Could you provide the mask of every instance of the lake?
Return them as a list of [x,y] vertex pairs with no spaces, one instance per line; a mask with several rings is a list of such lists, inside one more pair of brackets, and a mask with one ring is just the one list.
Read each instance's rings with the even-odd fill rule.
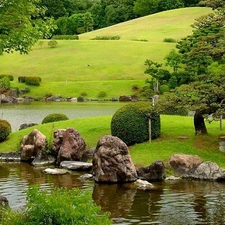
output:
[[121,107],[127,103],[115,102],[30,102],[32,103],[20,104],[22,103],[16,104],[0,104],[0,119],[6,120],[10,123],[12,127],[12,131],[16,131],[19,130],[20,125],[24,123],[36,123],[40,124],[46,115],[53,113],[62,113],[66,115],[69,119],[89,117],[98,116],[108,115],[112,115]]
[[217,225],[221,225],[225,224],[225,183],[212,182],[206,181],[196,181],[178,180],[153,183],[156,188],[150,191],[139,190],[130,188],[126,185],[113,184],[109,185],[105,184],[95,184],[93,180],[83,180],[79,178],[84,172],[72,172],[71,174],[57,175],[48,175],[43,172],[43,168],[35,168],[26,163],[0,163],[0,195],[7,197],[10,203],[10,207],[16,210],[20,210],[25,204],[25,192],[29,185],[40,184],[42,189],[49,189],[53,187],[58,187],[79,188],[91,191],[93,199],[97,205],[101,206],[102,210],[111,213],[113,224],[128,225],[144,225],[151,224],[174,225],[198,225],[196,224],[206,225],[210,224]]

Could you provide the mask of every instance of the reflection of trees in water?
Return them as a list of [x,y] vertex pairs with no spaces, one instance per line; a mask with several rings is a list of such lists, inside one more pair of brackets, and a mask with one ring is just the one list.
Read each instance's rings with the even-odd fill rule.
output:
[[95,184],[94,187],[92,196],[94,200],[97,205],[101,206],[102,210],[110,212],[112,218],[125,217],[130,211],[130,209],[133,203],[136,192],[136,189],[127,189],[122,187],[122,185],[116,184]]
[[9,177],[10,171],[10,170],[7,164],[6,163],[2,163],[0,166],[0,180],[1,178],[5,179]]
[[167,184],[166,191],[162,198],[161,205],[162,203],[162,208],[160,214],[160,223],[167,225],[176,225],[209,224],[225,224],[225,194],[224,189],[225,185],[217,182],[203,181],[190,181],[183,180],[179,181],[174,181]]

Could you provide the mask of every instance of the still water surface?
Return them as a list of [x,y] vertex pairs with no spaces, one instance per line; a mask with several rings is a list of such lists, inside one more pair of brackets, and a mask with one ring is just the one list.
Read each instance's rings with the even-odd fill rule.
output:
[[[105,211],[110,212],[114,224],[129,225],[145,225],[150,224],[173,225],[206,225],[210,224],[217,225],[221,225],[225,224],[225,183],[210,182],[202,181],[187,181],[183,180],[175,181],[169,181],[158,183],[154,183],[155,189],[148,191],[133,189],[124,185],[114,185],[96,184],[91,180],[82,180],[79,178],[82,173],[74,172],[70,174],[60,175],[47,175],[43,173],[43,169],[32,167],[28,164],[24,163],[0,163],[0,195],[7,197],[10,203],[10,207],[16,210],[21,209],[25,204],[25,192],[29,185],[40,184],[43,189],[49,189],[53,187],[58,187],[79,188],[88,190],[92,192],[93,200]],[[24,105],[0,105],[0,119],[6,119],[12,124],[13,131],[17,130],[22,123],[31,123],[29,122],[41,123],[42,119],[50,113],[64,113],[70,118],[86,117],[104,115],[111,115],[124,104],[117,103],[33,103]]]
[[3,119],[9,121],[12,127],[12,131],[16,131],[19,130],[20,125],[24,123],[36,123],[40,124],[44,117],[52,113],[62,113],[66,115],[69,119],[90,117],[97,116],[112,115],[121,107],[127,103],[113,102],[84,102],[80,103],[76,102],[33,102],[25,104],[10,104],[8,105],[4,104],[0,104],[0,119]]
[[167,181],[159,183],[154,183],[155,189],[148,191],[133,189],[125,185],[111,184],[113,185],[99,184],[95,184],[93,180],[84,180],[80,179],[81,172],[72,172],[71,174],[59,175],[48,175],[43,173],[43,168],[35,168],[25,163],[0,163],[0,195],[7,197],[10,203],[10,207],[14,209],[21,209],[25,204],[25,196],[24,192],[29,185],[40,184],[43,189],[49,189],[53,187],[58,187],[79,188],[88,190],[92,192],[93,199],[103,210],[111,213],[113,224],[130,225],[144,225],[151,224],[174,225],[198,225],[196,224],[206,225],[210,224],[217,225],[221,225],[225,224],[225,183],[210,182],[202,181],[187,181],[183,180],[173,181]]

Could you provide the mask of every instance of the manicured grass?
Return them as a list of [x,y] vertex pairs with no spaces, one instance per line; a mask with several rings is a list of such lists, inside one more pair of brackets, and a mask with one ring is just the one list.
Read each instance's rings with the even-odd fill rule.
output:
[[[190,26],[194,21],[194,19],[211,11],[209,8],[197,8],[189,8],[173,10],[160,13],[140,18],[113,26],[99,30],[80,35],[80,40],[70,41],[58,41],[58,46],[55,48],[48,48],[48,40],[44,40],[43,47],[37,44],[28,55],[21,55],[17,53],[9,54],[4,54],[1,58],[1,70],[0,74],[9,74],[14,76],[13,87],[25,88],[17,80],[19,76],[39,76],[42,80],[40,87],[31,87],[31,91],[28,95],[35,97],[38,96],[43,96],[47,93],[56,94],[66,97],[78,97],[79,92],[84,89],[88,94],[88,98],[95,98],[98,90],[103,91],[107,89],[108,95],[119,97],[119,95],[130,94],[130,90],[131,82],[138,83],[141,79],[143,82],[149,77],[144,72],[145,68],[144,63],[147,58],[164,64],[164,57],[171,49],[175,48],[175,43],[166,43],[162,41],[166,38],[172,38],[177,40],[191,33],[192,28]],[[117,41],[99,41],[90,39],[96,36],[107,36],[118,35],[122,38]],[[107,82],[114,81],[115,83],[112,82],[109,88]],[[148,41],[139,41],[144,39]]]
[[[209,134],[204,136],[194,136],[193,118],[189,117],[175,116],[161,115],[161,134],[160,138],[145,143],[133,145],[135,146],[129,146],[132,159],[137,167],[149,165],[156,160],[162,160],[166,163],[170,156],[176,153],[181,153],[198,155],[205,161],[211,161],[215,162],[221,167],[225,168],[225,155],[219,151],[219,136],[224,134],[224,130],[220,131],[218,122],[214,122],[210,124],[206,124],[209,132]],[[36,128],[46,135],[47,139],[51,144],[53,131],[55,129],[72,127],[78,130],[85,140],[87,144],[87,148],[95,147],[98,141],[102,136],[111,134],[110,128],[111,116],[105,116],[101,117],[97,117],[76,119],[67,121],[57,122],[53,124],[46,124],[40,125],[16,132],[12,133],[5,142],[0,143],[1,152],[6,152],[19,150],[20,142],[23,136],[27,134],[32,130]],[[187,136],[187,139],[179,139],[178,136]]]

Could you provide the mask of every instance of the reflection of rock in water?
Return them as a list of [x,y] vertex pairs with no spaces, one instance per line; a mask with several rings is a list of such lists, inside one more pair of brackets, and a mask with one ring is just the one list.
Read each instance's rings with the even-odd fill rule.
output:
[[92,197],[97,205],[101,206],[102,210],[110,212],[112,218],[125,217],[129,212],[132,206],[135,197],[136,191],[136,189],[126,189],[121,186],[122,185],[114,184],[110,184],[112,185],[106,184],[95,184]]
[[[0,178],[4,178],[4,179],[9,177],[10,171],[7,165],[6,164],[2,164],[0,167]],[[7,166],[4,166],[5,165]]]

